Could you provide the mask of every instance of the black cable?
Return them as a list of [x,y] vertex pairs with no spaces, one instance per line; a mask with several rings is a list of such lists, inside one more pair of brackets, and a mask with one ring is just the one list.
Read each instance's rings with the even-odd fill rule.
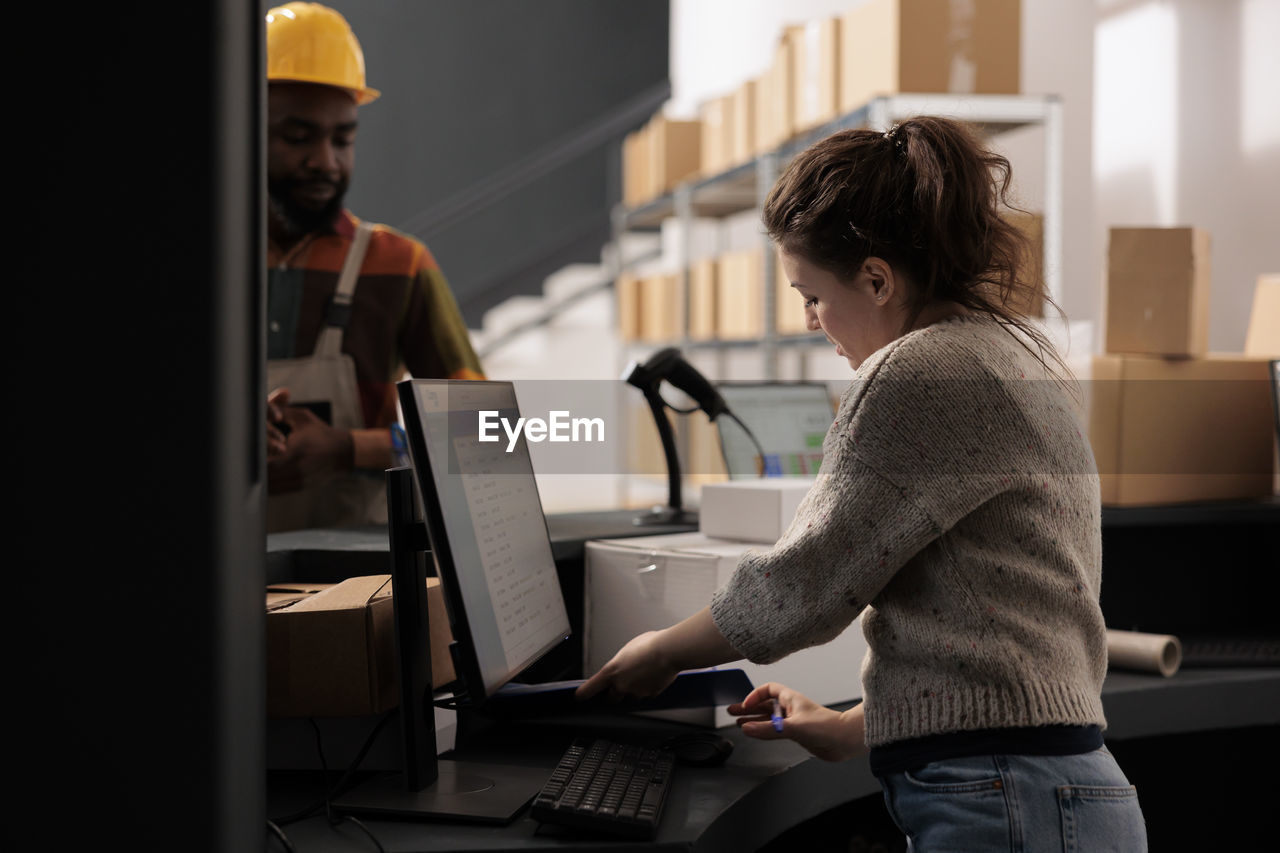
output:
[[330,824],[335,827],[344,822],[350,822],[354,824],[366,834],[376,847],[379,853],[386,853],[385,848],[370,829],[362,822],[356,818],[350,815],[341,815],[335,818],[330,814]]
[[329,774],[329,770],[324,752],[322,736],[319,726],[314,717],[309,717],[308,721],[312,727],[315,736],[316,748],[322,771],[322,776],[326,781]]
[[724,413],[740,426],[754,445],[757,451],[760,462],[759,476],[764,477],[764,462],[765,454],[762,447],[754,435],[742,420],[731,411],[726,410]]
[[[321,800],[287,816],[274,819],[275,823],[282,826],[308,818],[327,810],[330,801],[344,790],[350,778],[357,770],[376,740],[381,731],[396,712],[390,711],[384,714],[368,737],[355,758],[338,782],[332,786]],[[321,749],[320,758],[322,766],[327,776],[327,764]],[[313,721],[319,742],[319,730]]]
[[275,822],[268,820],[267,827],[285,849],[289,853],[296,853],[296,850],[284,832]]

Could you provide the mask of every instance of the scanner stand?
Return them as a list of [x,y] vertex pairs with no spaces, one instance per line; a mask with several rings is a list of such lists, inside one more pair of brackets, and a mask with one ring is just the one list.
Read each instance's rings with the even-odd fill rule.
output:
[[425,561],[419,556],[430,549],[425,523],[415,518],[413,474],[410,467],[387,469],[388,521],[396,644],[401,694],[400,713],[404,772],[372,779],[333,800],[332,806],[340,811],[388,816],[503,824],[510,823],[538,792],[551,773],[549,769],[438,759],[434,720]]
[[662,442],[668,473],[668,506],[653,506],[649,511],[634,518],[633,523],[638,526],[684,524],[698,524],[698,513],[682,508],[681,477],[678,455],[670,422],[665,413],[665,403],[655,386],[644,390],[644,395],[652,413]]

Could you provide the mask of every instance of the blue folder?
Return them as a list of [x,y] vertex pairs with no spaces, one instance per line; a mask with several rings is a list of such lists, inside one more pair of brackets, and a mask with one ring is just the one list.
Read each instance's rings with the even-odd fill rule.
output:
[[752,691],[753,685],[742,669],[707,669],[683,672],[661,693],[647,699],[614,701],[602,693],[582,702],[575,698],[575,691],[586,679],[580,679],[534,684],[507,683],[484,702],[484,710],[506,715],[531,716],[582,713],[613,713],[721,706],[741,701]]

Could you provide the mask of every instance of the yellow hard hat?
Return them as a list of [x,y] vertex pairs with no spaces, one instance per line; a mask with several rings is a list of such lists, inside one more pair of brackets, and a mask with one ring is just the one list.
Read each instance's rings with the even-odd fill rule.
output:
[[366,104],[378,98],[381,92],[366,86],[363,54],[359,43],[345,18],[335,10],[314,2],[291,2],[268,10],[266,16],[267,77],[269,81],[291,81],[321,84],[342,88],[351,92],[358,104]]

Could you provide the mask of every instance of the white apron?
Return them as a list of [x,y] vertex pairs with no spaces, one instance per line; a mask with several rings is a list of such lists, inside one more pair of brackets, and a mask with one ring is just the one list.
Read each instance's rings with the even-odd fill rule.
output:
[[[267,366],[267,386],[269,390],[289,388],[291,405],[303,403],[328,403],[333,427],[350,430],[364,427],[353,358],[342,352],[342,343],[354,292],[372,228],[371,224],[362,222],[358,227],[342,268],[332,302],[312,356],[269,360]],[[267,532],[387,522],[384,473],[356,471],[340,473],[320,486],[268,497]]]

